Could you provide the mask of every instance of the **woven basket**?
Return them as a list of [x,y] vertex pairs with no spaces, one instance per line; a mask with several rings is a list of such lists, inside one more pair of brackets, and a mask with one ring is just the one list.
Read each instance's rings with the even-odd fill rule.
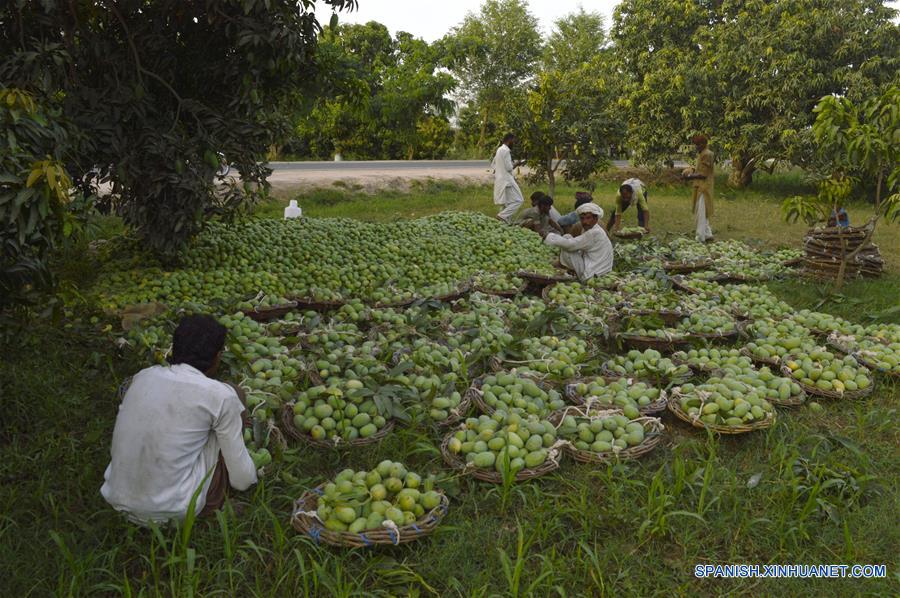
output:
[[[445,462],[453,469],[482,481],[497,484],[503,484],[503,475],[495,470],[489,470],[467,465],[464,460],[449,450],[449,443],[455,432],[450,432],[444,437],[440,447],[441,454]],[[535,468],[522,469],[515,474],[515,481],[519,482],[539,477],[552,472],[559,468],[560,452],[563,446],[551,447],[548,451],[548,458],[543,464]]]
[[711,333],[696,333],[692,332],[687,334],[690,339],[710,341],[710,342],[717,341],[727,342],[736,340],[741,336],[741,332],[739,328],[739,323],[735,322],[735,328],[730,331],[726,331]]
[[[579,383],[588,383],[595,378],[583,378],[570,381],[564,385],[564,397],[571,403],[576,406],[583,406],[587,404],[591,407],[595,405],[599,406],[608,405],[608,403],[599,404],[590,400],[592,397],[582,397],[576,393],[575,387]],[[638,408],[643,415],[651,415],[659,413],[666,409],[667,401],[667,395],[664,389],[659,389],[660,393],[658,399],[646,405]],[[608,383],[617,380],[616,377],[602,376]],[[619,408],[611,404],[610,408],[617,409]]]
[[675,276],[671,278],[673,287],[677,290],[690,294],[701,294],[701,291],[689,285],[688,281],[684,278],[679,276]]
[[308,434],[301,430],[297,429],[293,422],[294,415],[293,410],[293,403],[286,403],[282,409],[282,428],[285,433],[295,439],[318,448],[328,448],[347,449],[355,447],[370,445],[379,442],[386,437],[393,429],[395,425],[393,421],[388,420],[385,426],[368,438],[358,438],[348,441],[341,439],[314,439]]
[[706,429],[724,435],[733,435],[751,432],[756,430],[768,428],[774,423],[776,417],[774,412],[767,412],[766,419],[749,424],[737,426],[709,425],[690,415],[681,408],[680,401],[680,388],[673,389],[668,404],[669,410],[678,418],[697,428]]
[[495,290],[489,289],[479,286],[475,283],[472,290],[485,294],[502,297],[511,298],[525,292],[528,284],[527,281],[523,281],[521,285],[513,289],[505,290]]
[[646,234],[642,232],[631,232],[625,233],[616,231],[618,232],[613,232],[613,236],[619,239],[626,240],[634,240],[643,238]]
[[[636,459],[650,452],[661,442],[664,426],[659,418],[643,416],[630,421],[641,423],[645,431],[644,441],[636,446],[623,449],[615,449],[602,453],[576,448],[568,441],[563,450],[575,460],[582,463],[604,464],[612,462]],[[569,407],[556,413],[550,421],[558,428],[564,417],[571,415],[577,418],[590,419],[616,414],[622,414],[622,410],[616,409],[597,411],[590,408]]]
[[708,280],[722,284],[746,284],[756,282],[760,279],[751,278],[734,274],[723,273],[712,277]]
[[402,308],[410,306],[419,299],[415,297],[394,301],[388,301],[376,303],[373,306],[380,309],[385,308]]
[[740,350],[741,355],[748,357],[754,364],[767,366],[780,367],[781,362],[781,358],[764,358],[756,356],[748,349],[743,346]]
[[445,294],[432,297],[432,300],[447,302],[453,301],[462,297],[469,293],[472,288],[470,281],[466,281],[458,285],[455,290]]
[[265,322],[279,319],[288,313],[297,310],[299,306],[297,302],[293,301],[286,304],[273,307],[248,310],[242,310],[243,314],[252,319],[259,322]]
[[[831,390],[824,390],[815,385],[811,385],[803,383],[797,378],[793,376],[793,371],[785,365],[781,365],[781,371],[782,375],[796,382],[807,395],[811,395],[823,398],[838,400],[854,400],[863,398],[871,394],[876,385],[873,377],[872,382],[866,389],[840,392]],[[793,356],[786,356],[784,362],[790,361]]]
[[675,337],[668,339],[663,339],[655,337],[648,337],[624,333],[620,333],[615,336],[625,347],[642,351],[648,349],[654,349],[663,353],[670,353],[689,345],[692,340],[688,337]]
[[323,543],[334,546],[354,548],[369,547],[377,545],[395,545],[408,543],[419,539],[433,532],[447,513],[449,508],[449,499],[440,491],[441,503],[413,524],[392,529],[386,528],[359,533],[344,531],[334,531],[326,529],[318,517],[313,514],[318,505],[318,501],[323,492],[323,485],[305,493],[294,502],[291,524],[298,532],[308,535],[317,543]]
[[338,309],[346,303],[342,301],[320,300],[309,298],[293,298],[297,308],[301,310],[326,311]]
[[577,278],[566,275],[547,275],[523,271],[518,271],[515,275],[536,286],[542,287],[551,284],[563,282],[573,282],[577,281]]
[[681,262],[667,261],[663,262],[663,267],[667,272],[676,273],[687,273],[699,271],[707,269],[711,266],[712,261],[707,259],[694,262]]
[[[867,355],[868,351],[854,346],[850,344],[851,337],[846,337],[833,333],[826,338],[828,346],[840,353],[853,356],[858,362],[871,370],[892,378],[900,378],[900,372],[892,370],[887,370],[878,365],[875,361],[869,359]],[[862,339],[885,345],[890,345],[889,341],[881,338],[873,337],[869,336]]]

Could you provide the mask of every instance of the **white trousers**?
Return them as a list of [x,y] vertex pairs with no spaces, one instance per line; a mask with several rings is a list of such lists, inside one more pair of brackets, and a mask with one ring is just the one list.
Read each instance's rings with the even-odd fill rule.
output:
[[504,193],[503,208],[498,215],[498,217],[507,223],[511,223],[512,219],[524,202],[524,198],[519,190],[508,186]]
[[572,252],[563,249],[560,252],[559,260],[562,265],[571,270],[573,270],[580,279],[583,275],[585,271],[584,256],[579,252]]
[[706,215],[705,204],[705,195],[701,193],[698,199],[696,207],[695,220],[696,229],[695,234],[696,240],[703,242],[713,237],[713,233]]

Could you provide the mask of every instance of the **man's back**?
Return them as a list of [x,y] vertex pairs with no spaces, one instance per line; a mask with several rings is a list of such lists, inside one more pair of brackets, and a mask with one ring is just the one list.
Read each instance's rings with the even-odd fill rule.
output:
[[[169,367],[157,366],[145,369],[135,375],[120,407],[113,435],[110,464],[106,471],[101,493],[115,509],[129,512],[138,521],[160,521],[184,516],[193,494],[216,465],[220,449],[228,464],[233,487],[245,488],[256,481],[255,468],[241,441],[241,412],[243,408],[234,390],[225,384],[211,379],[190,365],[181,364]],[[205,503],[207,481],[196,502],[198,512]]]

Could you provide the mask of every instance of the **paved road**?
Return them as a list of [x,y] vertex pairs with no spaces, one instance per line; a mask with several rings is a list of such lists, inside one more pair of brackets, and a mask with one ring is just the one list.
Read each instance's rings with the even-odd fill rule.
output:
[[[418,160],[414,161],[332,161],[272,162],[268,165],[274,170],[269,180],[275,190],[288,193],[304,188],[339,185],[359,190],[370,190],[407,185],[410,181],[432,179],[453,180],[466,184],[491,184],[492,178],[489,160]],[[628,166],[630,162],[618,159],[613,165],[620,168]],[[527,167],[518,171],[519,175],[527,174]]]
[[[417,160],[409,161],[399,160],[393,161],[386,160],[382,161],[311,161],[289,162],[274,162],[268,163],[274,172],[307,171],[341,172],[360,171],[375,171],[388,174],[393,171],[424,170],[436,171],[447,170],[459,171],[464,170],[482,171],[490,168],[490,160]],[[624,167],[630,164],[625,160],[614,160],[613,165],[617,167]]]

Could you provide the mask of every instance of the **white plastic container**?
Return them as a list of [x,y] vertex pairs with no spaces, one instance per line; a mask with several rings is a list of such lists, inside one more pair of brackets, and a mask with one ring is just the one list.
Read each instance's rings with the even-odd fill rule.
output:
[[302,210],[297,204],[297,200],[290,200],[289,206],[284,209],[284,219],[291,219],[298,218],[302,216]]

